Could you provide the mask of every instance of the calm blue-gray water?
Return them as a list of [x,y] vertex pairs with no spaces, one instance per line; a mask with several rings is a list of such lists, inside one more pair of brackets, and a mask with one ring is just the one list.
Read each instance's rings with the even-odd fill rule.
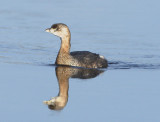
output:
[[[160,9],[158,0],[136,0],[132,1],[124,0],[119,1],[117,0],[84,0],[80,1],[66,0],[13,0],[1,1],[0,14],[0,75],[0,98],[0,122],[43,122],[47,121],[66,122],[75,122],[90,121],[95,122],[99,121],[104,122],[108,121],[111,122],[160,122],[160,104],[160,29]],[[69,81],[68,101],[62,110],[51,110],[42,102],[58,95],[59,89],[55,67],[48,64],[54,64],[60,45],[60,39],[53,35],[45,32],[45,29],[56,23],[64,23],[69,26],[71,33],[71,51],[81,51],[86,50],[104,55],[109,60],[109,66],[104,72],[93,78],[89,79],[84,79],[70,78]]]

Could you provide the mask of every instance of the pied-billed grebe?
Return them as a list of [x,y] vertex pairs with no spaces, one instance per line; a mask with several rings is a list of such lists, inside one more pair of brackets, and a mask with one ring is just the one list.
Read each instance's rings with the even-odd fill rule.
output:
[[58,54],[56,60],[55,64],[60,65],[64,65],[73,66],[89,68],[106,68],[108,65],[107,61],[104,57],[99,55],[99,54],[92,53],[88,51],[80,51],[70,52],[70,48],[71,46],[70,42],[71,36],[69,29],[65,24],[62,23],[52,24],[51,28],[46,29],[46,32],[49,32],[59,37],[60,37],[61,41],[61,46]]

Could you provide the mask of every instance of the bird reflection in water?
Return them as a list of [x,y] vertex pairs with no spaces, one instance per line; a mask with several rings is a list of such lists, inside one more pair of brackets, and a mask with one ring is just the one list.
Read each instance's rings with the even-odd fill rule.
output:
[[80,68],[65,66],[57,66],[55,70],[56,70],[56,75],[58,80],[59,86],[59,91],[58,96],[51,98],[52,99],[48,101],[44,101],[44,103],[48,105],[49,109],[54,110],[59,110],[63,109],[66,105],[68,100],[68,95],[69,83],[69,79],[70,77],[73,78],[88,79],[93,78],[99,75],[99,74],[104,72],[104,70],[94,69],[90,69]]

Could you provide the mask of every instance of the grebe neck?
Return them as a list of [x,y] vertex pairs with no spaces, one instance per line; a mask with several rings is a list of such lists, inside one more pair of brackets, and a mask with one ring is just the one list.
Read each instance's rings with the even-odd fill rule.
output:
[[59,53],[63,52],[61,53],[65,53],[69,54],[70,52],[70,46],[71,48],[70,40],[70,36],[64,36],[66,37],[62,37],[61,40],[61,46],[59,52]]

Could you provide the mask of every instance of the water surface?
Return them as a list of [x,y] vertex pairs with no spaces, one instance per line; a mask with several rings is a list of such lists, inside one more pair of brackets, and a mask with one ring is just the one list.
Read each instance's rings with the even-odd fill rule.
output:
[[160,21],[159,12],[158,0],[150,1],[128,1],[124,0],[120,1],[103,1],[105,0],[97,1],[98,0],[90,1],[81,1],[77,2],[73,1],[36,1],[38,0],[30,1],[25,0],[21,1],[17,0],[12,4],[8,4],[9,1],[3,1],[2,6],[0,10],[1,15],[0,34],[1,32],[0,43],[0,61],[10,63],[47,64],[54,63],[56,56],[60,46],[60,39],[48,33],[45,33],[44,30],[49,27],[53,24],[58,22],[62,22],[68,25],[70,28],[72,36],[72,46],[71,51],[84,50],[88,50],[94,52],[99,53],[105,56],[109,61],[135,64],[144,66],[151,68],[159,67],[160,56],[159,51],[160,50],[159,31],[160,26],[159,21]]
[[[137,122],[147,122],[160,121],[159,115],[160,113],[160,101],[159,97],[160,93],[159,87],[160,61],[160,34],[159,36],[160,28],[160,10],[159,6],[160,2],[157,0],[150,1],[138,0],[130,1],[124,0],[118,1],[114,0],[110,1],[102,0],[75,1],[71,0],[66,1],[62,0],[56,1],[49,0],[45,1],[41,0],[14,0],[14,2],[7,0],[1,2],[0,15],[0,68],[0,85],[0,104],[0,112],[1,116],[0,121],[7,122],[26,122],[63,121],[91,121],[95,122],[100,121],[108,121],[115,122],[119,121],[126,122],[130,121]],[[67,103],[61,111],[55,111],[48,109],[47,105],[43,105],[43,101],[48,100],[58,95],[59,89],[58,81],[56,75],[55,66],[48,66],[54,64],[60,45],[60,39],[57,37],[45,32],[45,29],[49,27],[53,24],[58,22],[66,23],[69,27],[72,35],[71,39],[71,51],[91,51],[105,56],[109,62],[109,67],[102,73],[96,77],[89,79],[84,79],[70,78],[68,81],[69,84],[68,99]]]

